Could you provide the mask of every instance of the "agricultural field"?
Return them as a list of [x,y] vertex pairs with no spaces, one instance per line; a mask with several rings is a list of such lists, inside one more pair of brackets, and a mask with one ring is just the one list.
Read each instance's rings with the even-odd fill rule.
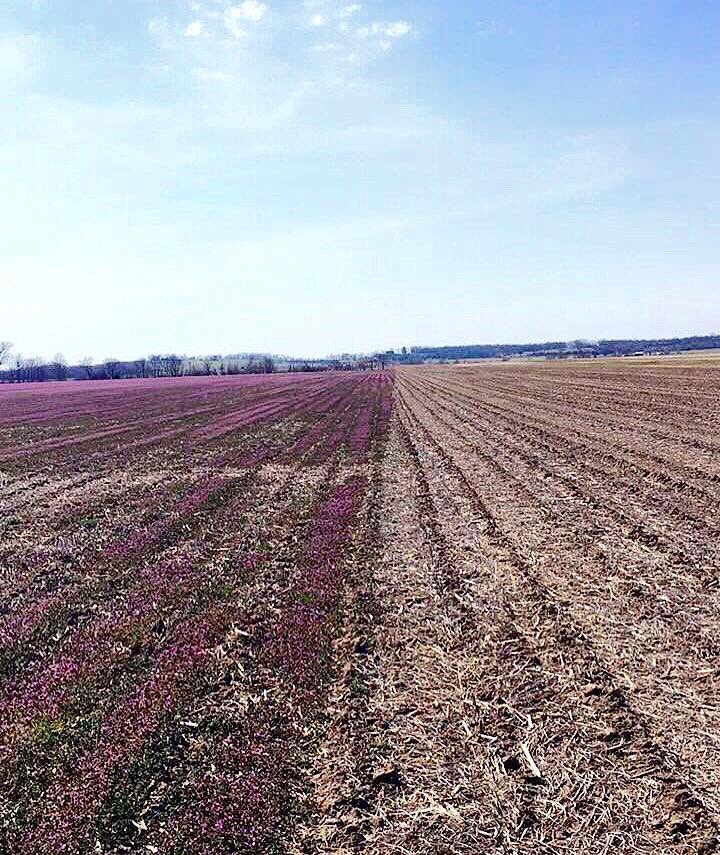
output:
[[24,855],[107,853],[348,855],[352,853],[707,853],[720,851],[720,540],[720,360],[684,359],[410,367],[389,372],[0,385],[0,852]]

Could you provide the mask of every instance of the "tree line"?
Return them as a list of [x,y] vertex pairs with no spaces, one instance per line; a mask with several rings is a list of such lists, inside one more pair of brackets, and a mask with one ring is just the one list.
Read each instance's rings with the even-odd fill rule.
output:
[[271,356],[252,357],[242,360],[225,358],[220,356],[197,359],[192,359],[176,354],[155,354],[135,360],[122,360],[108,357],[99,363],[88,357],[75,364],[69,364],[62,354],[57,354],[50,360],[34,357],[28,358],[12,352],[12,344],[0,341],[0,382],[32,382],[78,380],[109,380],[193,376],[219,376],[248,373],[274,373],[276,369],[275,363]]
[[95,362],[90,356],[75,364],[69,364],[62,354],[58,353],[50,360],[34,357],[27,358],[12,351],[13,345],[8,341],[0,341],[0,382],[10,383],[76,380],[108,380],[181,377],[186,376],[224,376],[248,374],[272,374],[277,371],[292,372],[311,372],[329,370],[348,370],[371,366],[333,359],[310,361],[260,354],[211,355],[202,357],[191,357],[175,354],[155,354],[135,360],[122,360],[108,357],[101,362]]
[[402,348],[401,353],[389,352],[392,362],[422,362],[428,360],[449,360],[507,358],[515,356],[532,356],[554,358],[577,356],[590,357],[613,356],[626,356],[638,353],[661,354],[720,348],[720,335],[712,334],[705,336],[680,337],[665,339],[580,340],[519,344],[505,344]]

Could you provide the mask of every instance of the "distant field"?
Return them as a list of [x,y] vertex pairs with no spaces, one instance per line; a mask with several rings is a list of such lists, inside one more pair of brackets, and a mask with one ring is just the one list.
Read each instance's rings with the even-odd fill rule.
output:
[[205,378],[0,386],[0,853],[43,853],[325,853],[707,853],[717,851],[720,786],[720,359],[703,356],[417,367],[374,373]]
[[548,362],[553,363],[560,362],[570,364],[579,362],[583,363],[608,362],[650,360],[663,362],[669,359],[720,359],[720,349],[705,349],[703,350],[692,350],[665,354],[661,356],[654,355],[624,356],[614,356],[571,358],[558,360],[550,359],[544,356],[515,356],[505,359],[494,357],[471,359],[464,359],[457,363],[463,365],[544,363]]

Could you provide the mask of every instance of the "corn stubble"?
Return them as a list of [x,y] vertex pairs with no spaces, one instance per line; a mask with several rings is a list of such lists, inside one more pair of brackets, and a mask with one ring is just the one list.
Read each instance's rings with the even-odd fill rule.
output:
[[575,853],[624,852],[710,853],[718,850],[720,709],[718,687],[720,438],[720,366],[710,359],[532,365],[427,366],[372,373],[96,382],[0,386],[0,852],[30,855],[143,852],[182,853]]

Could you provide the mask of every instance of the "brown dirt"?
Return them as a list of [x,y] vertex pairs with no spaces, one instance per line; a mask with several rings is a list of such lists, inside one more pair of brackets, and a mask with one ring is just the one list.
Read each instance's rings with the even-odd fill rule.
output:
[[582,365],[440,366],[398,370],[393,428],[379,476],[377,547],[364,563],[364,590],[372,593],[359,657],[350,632],[337,656],[347,663],[331,699],[326,742],[313,766],[314,797],[290,847],[296,853],[574,853],[629,852],[705,853],[717,851],[720,814],[720,606],[718,578],[720,371],[716,364],[678,361],[657,364],[609,362]]

